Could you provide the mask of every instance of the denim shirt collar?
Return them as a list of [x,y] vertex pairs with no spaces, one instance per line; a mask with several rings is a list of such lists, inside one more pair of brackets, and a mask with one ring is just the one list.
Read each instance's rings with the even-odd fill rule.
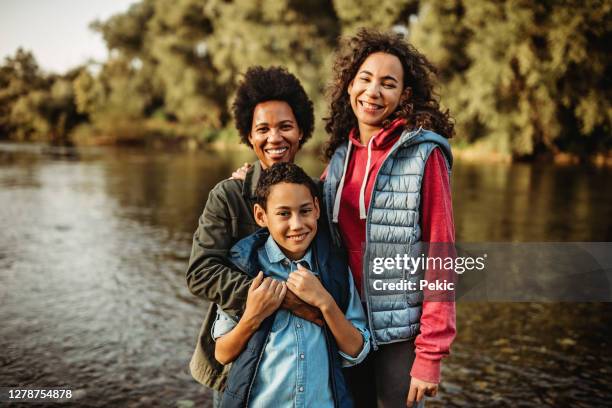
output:
[[[288,265],[291,261],[282,251],[272,237],[270,234],[264,246],[266,253],[268,259],[270,263],[279,263],[285,261]],[[310,247],[309,247],[302,259],[292,262],[296,263],[301,263],[303,266],[312,271],[312,251]]]

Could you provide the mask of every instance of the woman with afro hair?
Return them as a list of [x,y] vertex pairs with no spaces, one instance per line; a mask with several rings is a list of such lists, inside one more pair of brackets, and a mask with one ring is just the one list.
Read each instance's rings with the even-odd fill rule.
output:
[[421,281],[442,272],[434,270],[408,270],[396,264],[388,265],[381,272],[380,260],[408,256],[414,258],[424,254],[430,256],[453,256],[454,228],[449,181],[452,157],[448,140],[453,134],[453,124],[447,112],[443,112],[433,91],[435,68],[425,57],[399,35],[363,29],[353,37],[343,41],[336,56],[330,90],[330,115],[326,120],[326,130],[330,136],[324,153],[329,163],[325,173],[324,203],[336,243],[346,248],[352,273],[366,311],[374,349],[365,362],[348,370],[348,380],[358,407],[393,407],[423,404],[423,396],[435,396],[440,379],[440,360],[448,354],[456,332],[454,298],[450,292],[436,298],[426,291],[419,290]]
[[[191,373],[197,381],[215,390],[215,400],[219,400],[219,392],[223,391],[229,368],[217,362],[214,356],[215,344],[210,334],[217,314],[217,306],[231,316],[236,317],[242,315],[252,279],[231,267],[228,258],[228,252],[235,243],[259,229],[252,213],[256,198],[255,191],[262,169],[266,169],[279,162],[293,162],[297,151],[311,137],[314,125],[313,105],[296,77],[280,67],[251,67],[246,73],[238,88],[232,109],[242,142],[252,148],[258,159],[248,170],[244,179],[226,179],[217,184],[210,192],[193,239],[192,249],[186,276],[187,284],[191,293],[211,303],[201,329],[195,351],[190,364]],[[288,290],[281,307],[301,317],[321,324],[321,316],[319,310],[301,301]]]

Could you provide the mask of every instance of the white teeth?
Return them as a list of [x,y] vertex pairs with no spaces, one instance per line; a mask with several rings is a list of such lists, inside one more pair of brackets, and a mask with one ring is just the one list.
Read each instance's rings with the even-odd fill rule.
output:
[[305,238],[307,234],[305,233],[300,235],[288,237],[291,240],[297,241],[301,241],[301,240],[305,239]]
[[374,109],[379,109],[380,107],[379,105],[373,104],[368,103],[364,101],[361,101],[362,105],[367,108]]
[[285,151],[289,149],[287,147],[276,149],[268,149],[265,151],[271,154],[281,154],[285,152]]

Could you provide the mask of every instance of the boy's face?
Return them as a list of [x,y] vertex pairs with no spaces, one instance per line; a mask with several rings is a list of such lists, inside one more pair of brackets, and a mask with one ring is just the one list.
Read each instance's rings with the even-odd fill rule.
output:
[[267,227],[272,237],[289,259],[298,260],[304,256],[317,231],[317,223],[320,213],[318,201],[306,186],[297,184],[285,183],[279,183],[271,187],[265,211],[260,205],[256,204],[254,210],[256,222],[263,227]]

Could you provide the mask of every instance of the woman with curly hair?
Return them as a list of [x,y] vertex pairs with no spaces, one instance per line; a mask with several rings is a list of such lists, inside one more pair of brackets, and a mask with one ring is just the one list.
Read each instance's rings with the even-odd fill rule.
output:
[[[254,219],[253,210],[256,199],[256,187],[263,169],[270,168],[274,163],[293,162],[297,151],[311,137],[314,126],[314,115],[312,103],[296,77],[280,67],[253,67],[248,70],[239,86],[232,108],[238,130],[242,141],[254,150],[258,160],[250,167],[243,179],[226,179],[217,184],[210,193],[193,238],[192,250],[186,276],[189,289],[195,296],[209,301],[211,305],[201,329],[195,351],[190,364],[192,376],[201,383],[219,392],[224,389],[229,369],[215,360],[215,344],[210,334],[217,314],[217,306],[234,319],[243,314],[250,286],[253,280],[230,264],[229,252],[233,245],[260,228]],[[321,324],[321,315],[319,310],[303,302],[288,289],[281,307],[300,317]],[[219,400],[220,394],[216,393],[215,400]]]
[[[440,380],[440,360],[448,354],[456,332],[454,302],[448,296],[436,302],[419,289],[423,271],[408,270],[397,263],[381,263],[390,259],[419,256],[430,243],[454,243],[454,230],[449,180],[452,158],[448,140],[453,134],[453,124],[448,113],[442,111],[433,91],[435,68],[425,57],[398,35],[363,29],[358,34],[342,43],[336,57],[330,93],[331,100],[330,117],[326,119],[326,131],[331,135],[325,151],[329,164],[325,174],[324,202],[336,243],[346,248],[352,273],[366,311],[374,350],[362,365],[348,369],[347,376],[357,404],[366,407],[392,407],[422,403],[423,396],[435,396]],[[437,245],[437,254],[451,255],[452,249]],[[426,277],[436,272],[428,269]]]

